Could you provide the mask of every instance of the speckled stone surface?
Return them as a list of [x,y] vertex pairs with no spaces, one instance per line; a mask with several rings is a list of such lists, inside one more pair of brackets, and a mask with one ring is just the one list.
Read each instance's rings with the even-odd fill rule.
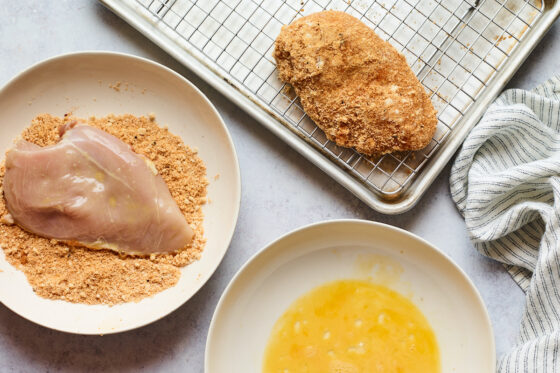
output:
[[[95,1],[18,1],[0,0],[0,84],[4,84],[21,70],[40,60],[67,52],[86,50],[111,50],[129,53],[155,60],[183,74],[207,95],[222,115],[231,133],[238,152],[242,176],[242,204],[236,232],[225,259],[207,284],[189,301],[169,316],[148,326],[126,333],[104,336],[76,336],[49,330],[24,320],[0,304],[0,372],[111,371],[170,372],[203,372],[204,351],[207,331],[213,311],[221,293],[234,274],[251,255],[278,236],[303,225],[328,219],[345,218],[359,218],[388,223],[408,230],[426,239],[448,254],[465,270],[479,290],[488,308],[493,325],[498,356],[514,343],[524,304],[524,296],[501,266],[479,255],[468,240],[463,221],[451,201],[448,188],[449,165],[441,174],[417,206],[409,212],[398,216],[384,216],[373,211],[310,163],[297,154],[222,96],[116,16]],[[555,72],[560,72],[560,27],[557,23],[545,37],[511,82],[510,87],[531,88]]]

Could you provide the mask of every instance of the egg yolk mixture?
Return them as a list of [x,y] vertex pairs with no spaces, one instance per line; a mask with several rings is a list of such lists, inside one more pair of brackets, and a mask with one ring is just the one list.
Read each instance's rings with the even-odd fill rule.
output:
[[295,301],[274,325],[265,353],[263,368],[264,373],[297,373],[301,372],[342,373],[375,372],[440,372],[439,352],[435,336],[427,320],[416,306],[409,300],[391,289],[365,281],[355,280],[341,280],[318,287]]

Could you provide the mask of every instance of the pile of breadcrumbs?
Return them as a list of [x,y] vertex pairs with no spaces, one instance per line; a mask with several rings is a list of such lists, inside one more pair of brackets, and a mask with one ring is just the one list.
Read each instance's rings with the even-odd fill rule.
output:
[[[113,304],[140,300],[175,285],[180,277],[180,268],[198,259],[204,247],[202,206],[206,203],[207,182],[205,166],[195,151],[186,146],[180,138],[156,124],[154,116],[138,117],[132,115],[110,116],[103,118],[89,118],[88,124],[99,128],[115,136],[131,146],[133,151],[150,159],[167,184],[172,195],[194,232],[193,242],[177,253],[137,257],[124,256],[109,250],[94,250],[83,247],[69,245],[63,242],[38,236],[28,232],[16,225],[11,225],[0,222],[0,245],[4,251],[8,262],[24,272],[35,293],[45,298],[65,300],[71,302],[91,304]],[[43,114],[33,120],[31,126],[25,129],[20,137],[43,147],[59,141],[58,128],[61,124],[78,119],[67,116],[61,118]],[[4,198],[0,198],[0,216],[4,216],[7,212]],[[2,184],[5,171],[3,163],[0,169],[0,189]]]

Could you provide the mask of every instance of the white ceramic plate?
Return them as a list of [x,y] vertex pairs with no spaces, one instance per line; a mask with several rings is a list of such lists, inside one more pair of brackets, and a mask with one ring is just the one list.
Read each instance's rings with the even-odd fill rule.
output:
[[[167,315],[188,300],[208,279],[216,269],[228,248],[237,220],[240,198],[240,179],[237,157],[229,134],[217,111],[200,91],[180,75],[161,65],[138,57],[108,52],[83,52],[56,57],[37,64],[17,76],[0,91],[0,151],[2,155],[12,144],[13,139],[40,113],[50,113],[59,117],[70,111],[78,117],[105,116],[111,113],[145,115],[154,112],[159,125],[168,125],[171,132],[181,136],[186,144],[199,149],[199,155],[206,165],[209,182],[208,196],[212,202],[204,207],[204,227],[207,243],[200,260],[183,268],[180,280],[176,286],[136,303],[130,303],[114,306],[93,306],[43,299],[34,294],[24,275],[5,261],[4,252],[0,249],[0,301],[19,315],[46,327],[68,332],[84,334],[103,334],[119,332],[145,325]],[[121,82],[119,91],[108,87]],[[218,173],[219,179],[213,180]]]
[[487,373],[495,370],[495,351],[493,335],[488,315],[480,295],[465,274],[446,256],[425,241],[403,230],[382,224],[356,220],[343,220],[315,224],[290,233],[272,243],[249,260],[230,282],[219,302],[211,322],[206,348],[205,365],[206,373],[248,373],[261,371],[263,355],[272,326],[290,304],[303,294],[324,283],[339,279],[370,277],[411,298],[427,318],[435,333],[439,346],[443,372]]

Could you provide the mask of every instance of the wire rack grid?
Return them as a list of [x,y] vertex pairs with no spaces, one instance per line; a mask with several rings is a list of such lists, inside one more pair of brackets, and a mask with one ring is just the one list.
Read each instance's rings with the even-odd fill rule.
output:
[[[214,72],[223,78],[261,107],[265,109],[334,162],[383,198],[395,199],[405,191],[429,160],[436,156],[441,146],[452,134],[477,98],[491,83],[493,78],[543,12],[544,5],[541,0],[386,0],[376,1],[308,0],[233,0],[229,1],[205,0],[125,0],[136,4],[136,10],[157,23],[173,40],[188,50]],[[272,54],[275,40],[282,26],[291,23],[293,19],[326,9],[342,10],[357,17],[401,52],[429,94],[438,113],[438,124],[436,132],[429,145],[421,151],[389,154],[376,158],[364,156],[351,149],[339,147],[328,139],[306,114],[294,92],[278,79]]]

